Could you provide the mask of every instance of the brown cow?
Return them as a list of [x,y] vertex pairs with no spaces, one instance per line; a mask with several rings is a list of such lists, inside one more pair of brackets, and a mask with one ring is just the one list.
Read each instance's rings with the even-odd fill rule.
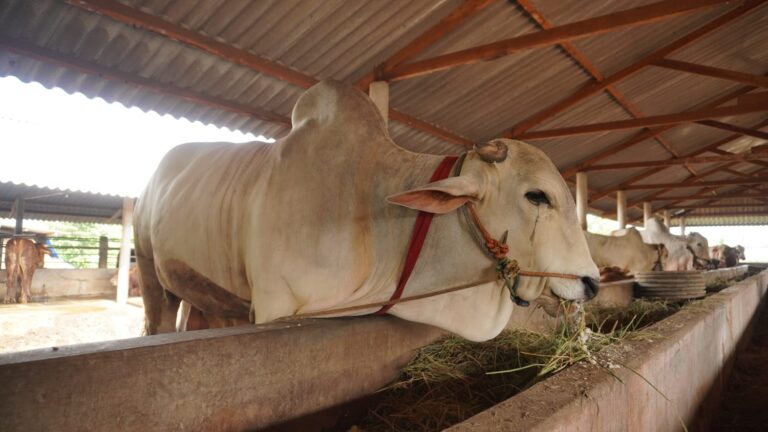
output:
[[[141,295],[141,286],[140,286],[138,269],[135,264],[131,264],[129,271],[129,296],[132,297]],[[118,282],[118,273],[120,272],[116,272],[110,279],[110,284],[113,286],[117,286]]]
[[6,244],[6,252],[5,263],[7,271],[7,290],[4,303],[17,303],[17,287],[21,285],[20,303],[27,303],[31,297],[30,290],[33,276],[37,267],[43,263],[45,254],[51,255],[50,251],[43,243],[36,243],[30,239],[20,238],[10,238]]

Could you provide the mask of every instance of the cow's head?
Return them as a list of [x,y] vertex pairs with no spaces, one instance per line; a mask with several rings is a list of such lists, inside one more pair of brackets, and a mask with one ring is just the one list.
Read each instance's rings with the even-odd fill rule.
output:
[[497,139],[477,147],[467,154],[459,175],[435,182],[388,197],[390,202],[415,209],[438,214],[453,212],[468,202],[475,203],[480,218],[490,233],[499,236],[508,229],[509,258],[517,259],[522,269],[578,275],[579,279],[522,277],[516,294],[525,301],[586,300],[597,294],[599,273],[590,256],[586,241],[579,226],[572,196],[558,170],[544,153],[532,146],[518,141]]
[[45,255],[49,255],[49,257],[52,253],[48,246],[42,243],[37,243],[36,242],[35,247],[38,257],[39,262],[43,262]]
[[745,249],[743,246],[739,245],[738,245],[734,248],[737,249],[739,252],[739,259],[743,261],[744,260],[746,260],[745,253]]
[[708,240],[702,235],[696,232],[692,232],[686,236],[686,241],[692,249],[698,258],[705,259],[710,259],[710,252],[708,244]]

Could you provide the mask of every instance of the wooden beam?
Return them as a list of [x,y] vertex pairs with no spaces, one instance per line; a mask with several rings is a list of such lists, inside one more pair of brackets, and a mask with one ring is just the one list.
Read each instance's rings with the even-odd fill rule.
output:
[[746,128],[718,121],[712,120],[703,120],[695,122],[698,124],[726,131],[738,133],[742,135],[749,136],[757,138],[764,140],[768,140],[768,132],[759,131],[754,129]]
[[[563,176],[570,177],[574,173],[622,151],[632,147],[646,140],[654,137],[664,132],[673,129],[679,125],[669,125],[648,129],[647,131],[638,133],[621,143],[614,145],[591,156],[585,160],[563,171]],[[713,100],[698,104],[691,109],[691,111],[698,110],[715,108],[721,105],[732,101],[754,89],[754,87],[742,87],[729,92]],[[695,154],[689,154],[686,156],[691,156]],[[738,134],[734,139],[739,138]]]
[[17,40],[0,36],[0,49],[5,49],[11,52],[40,61],[75,70],[84,73],[146,89],[152,91],[178,97],[194,103],[244,115],[290,128],[291,124],[290,118],[259,108],[250,106],[176,87],[168,84],[126,73],[67,56],[54,51],[39,47]]
[[216,56],[290,83],[302,88],[309,88],[318,81],[314,78],[249,52],[219,41],[214,38],[169,22],[158,16],[147,13],[114,0],[66,0],[72,5],[107,16],[115,20],[132,26],[141,27],[166,37],[200,49]]
[[508,137],[521,134],[537,126],[556,115],[619,82],[633,75],[657,60],[663,58],[676,51],[687,46],[727,24],[746,14],[762,4],[761,0],[747,2],[743,5],[715,19],[709,23],[665,46],[657,50],[606,78],[602,82],[589,83],[564,99],[530,116],[513,127],[508,131],[498,135]]
[[530,141],[567,136],[572,136],[611,131],[684,123],[707,119],[736,115],[740,115],[763,111],[768,111],[768,98],[747,104],[669,114],[626,120],[590,124],[525,133],[513,138]]
[[730,185],[753,184],[757,184],[768,183],[768,176],[762,176],[749,179],[743,178],[712,181],[701,181],[688,184],[684,182],[682,183],[665,183],[643,184],[639,184],[629,185],[623,189],[628,190],[666,189],[683,188]]
[[588,200],[588,179],[586,173],[577,173],[576,178],[576,201],[577,217],[582,230],[587,230],[587,220],[586,220]]
[[757,87],[768,87],[768,77],[750,74],[697,64],[669,59],[660,59],[653,62],[652,65],[664,68],[687,72],[695,74],[713,77],[741,83]]
[[[141,11],[113,0],[67,0],[71,5],[102,14],[125,24],[142,27],[166,37],[195,47],[220,58],[252,69],[305,89],[310,87],[319,81],[315,78],[269,60],[245,50],[240,49],[150,14]],[[389,118],[400,122],[420,131],[460,145],[463,139],[456,134],[423,121],[401,112],[396,112],[390,107]]]
[[524,35],[423,60],[408,64],[404,64],[382,74],[382,78],[388,80],[400,80],[429,74],[460,65],[470,64],[486,60],[492,60],[518,51],[547,46],[594,36],[624,28],[657,22],[661,20],[668,19],[722,3],[727,0],[666,0],[660,2],[588,19],[529,34]]
[[739,162],[760,159],[768,159],[768,154],[753,153],[745,152],[746,153],[733,154],[729,156],[689,157],[673,158],[671,159],[633,162],[593,165],[584,169],[584,171],[603,171],[618,170],[647,167],[664,167],[677,165],[725,162]]
[[[600,82],[606,78],[591,61],[572,43],[567,41],[560,43],[560,46],[568,55],[596,81]],[[614,86],[608,86],[606,90],[612,97],[614,101],[626,111],[630,115],[635,118],[644,117],[644,115],[636,105],[635,105]],[[547,30],[553,28],[554,24],[547,20],[543,15],[533,4],[531,0],[516,0],[520,6],[542,29]],[[661,146],[674,156],[679,157],[678,153],[668,141],[662,136],[657,134],[654,138]],[[691,168],[687,167],[690,172],[695,175],[695,172]]]
[[756,194],[743,193],[741,194],[734,194],[718,195],[714,192],[709,192],[707,193],[700,193],[688,195],[668,196],[663,196],[653,197],[654,201],[684,201],[700,199],[718,199],[716,200],[733,199],[758,198],[768,198],[768,192]]
[[127,301],[129,293],[129,277],[131,254],[131,245],[133,238],[133,218],[134,202],[133,198],[123,198],[122,217],[122,234],[120,248],[120,254],[118,266],[118,280],[117,287],[116,302],[124,305]]
[[706,214],[701,214],[691,213],[697,210],[692,210],[684,213],[690,217],[726,217],[749,216],[768,216],[768,211],[741,212],[716,213]]
[[627,206],[626,193],[623,191],[617,191],[617,210],[616,212],[618,225],[618,229],[622,229],[626,228],[627,222]]
[[376,81],[369,84],[369,96],[371,100],[377,108],[382,116],[386,127],[388,124],[388,118],[389,108],[390,92],[389,83],[385,81]]
[[768,207],[768,204],[763,203],[761,204],[708,204],[697,206],[698,205],[680,206],[670,206],[670,209],[680,210],[699,209],[728,208],[754,207]]
[[[610,187],[600,191],[596,194],[593,194],[593,201],[600,199],[622,188],[627,185],[634,183],[666,169],[666,167],[658,167],[636,175],[627,180],[626,180],[615,186]],[[740,138],[741,134],[734,134],[703,147],[687,154],[685,157],[693,157],[708,152],[714,152],[718,151],[718,148]],[[768,125],[768,119],[764,120],[752,126],[753,129],[759,129]],[[731,164],[727,164],[719,169],[730,166]],[[730,155],[733,153],[723,152],[724,154]],[[715,172],[718,170],[714,170],[711,172]]]
[[645,201],[647,202],[643,202],[643,223],[647,228],[647,224],[653,217],[652,204],[653,203]]
[[436,24],[378,65],[375,70],[366,75],[357,82],[357,86],[362,89],[367,88],[369,84],[375,80],[377,73],[380,77],[384,71],[390,70],[419,54],[445,35],[452,31],[464,22],[472,15],[482,10],[495,1],[493,0],[465,0],[464,2]]

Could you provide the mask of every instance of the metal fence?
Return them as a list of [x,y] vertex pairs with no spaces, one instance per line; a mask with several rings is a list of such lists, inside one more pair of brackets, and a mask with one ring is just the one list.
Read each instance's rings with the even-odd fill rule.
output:
[[[52,257],[46,257],[45,268],[116,268],[119,254],[121,239],[103,237],[49,237],[47,243],[52,252]],[[0,267],[5,268],[5,245],[6,239],[0,239],[0,256],[4,258],[0,260]]]

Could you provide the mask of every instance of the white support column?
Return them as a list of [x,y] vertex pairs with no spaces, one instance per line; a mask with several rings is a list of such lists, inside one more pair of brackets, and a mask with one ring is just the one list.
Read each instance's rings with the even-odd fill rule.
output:
[[132,225],[133,207],[133,198],[123,198],[122,225],[122,234],[120,252],[120,257],[118,265],[117,303],[126,304],[129,290],[129,276],[131,252]]
[[627,222],[627,204],[626,195],[625,191],[619,190],[617,193],[617,215],[618,229],[622,229],[626,228]]
[[668,228],[671,227],[671,212],[669,209],[665,209],[663,213],[664,221],[664,223]]
[[643,202],[644,227],[647,227],[647,224],[649,220],[653,217],[652,208],[652,204],[649,202]]
[[680,216],[679,220],[680,226],[680,235],[685,235],[686,228],[685,221],[685,216]]
[[373,81],[369,87],[369,96],[373,102],[378,108],[384,119],[385,125],[389,124],[388,123],[389,99],[389,83],[385,81]]
[[580,225],[583,231],[587,229],[587,221],[586,217],[587,213],[588,197],[588,183],[587,174],[583,172],[578,172],[576,175],[576,198],[577,214]]

